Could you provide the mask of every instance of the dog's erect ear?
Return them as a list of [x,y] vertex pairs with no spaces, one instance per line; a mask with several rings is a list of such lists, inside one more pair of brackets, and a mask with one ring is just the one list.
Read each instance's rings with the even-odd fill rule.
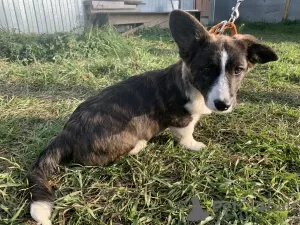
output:
[[209,39],[210,35],[206,29],[191,15],[190,14],[180,10],[175,10],[171,12],[170,17],[169,26],[173,37],[179,48],[181,57],[185,58],[189,56],[189,51],[191,51],[195,46],[197,42],[203,42]]
[[271,61],[276,61],[278,60],[278,56],[277,55],[272,48],[268,47],[268,46],[258,43],[254,43],[249,46],[248,51],[249,61],[252,63],[261,63],[261,64],[270,62]]
[[252,64],[261,63],[261,64],[270,62],[271,61],[276,61],[278,60],[278,56],[277,55],[273,49],[265,45],[258,42],[256,38],[250,35],[237,35],[233,38],[241,40],[246,43],[247,47],[248,55],[248,59]]

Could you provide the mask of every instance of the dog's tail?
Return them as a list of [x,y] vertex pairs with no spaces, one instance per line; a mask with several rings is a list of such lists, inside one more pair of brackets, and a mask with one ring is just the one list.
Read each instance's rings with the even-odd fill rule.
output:
[[40,225],[51,225],[51,217],[53,197],[53,192],[51,186],[48,181],[48,178],[55,173],[58,169],[59,164],[63,161],[69,161],[72,156],[72,151],[69,144],[63,134],[61,134],[54,139],[42,152],[37,160],[32,167],[28,175],[28,179],[30,187],[31,197],[32,201],[30,207],[30,213],[33,219],[37,221]]

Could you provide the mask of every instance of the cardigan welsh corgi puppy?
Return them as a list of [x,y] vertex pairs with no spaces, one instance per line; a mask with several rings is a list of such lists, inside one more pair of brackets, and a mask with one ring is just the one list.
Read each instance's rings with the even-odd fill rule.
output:
[[67,162],[73,162],[89,166],[104,166],[116,160],[122,156],[136,154],[144,148],[149,140],[154,136],[168,128],[181,145],[185,148],[198,151],[206,147],[203,143],[196,141],[193,137],[193,130],[200,116],[213,112],[228,113],[235,107],[238,89],[245,74],[257,63],[265,63],[278,60],[277,55],[271,48],[260,43],[252,35],[236,35],[232,37],[221,35],[212,35],[193,17],[184,11],[176,10],[171,13],[169,22],[171,33],[179,49],[180,59],[177,63],[165,69],[153,71],[131,77],[122,82],[106,88],[97,95],[89,98],[75,110],[61,132],[41,153],[28,175],[32,200],[30,210],[32,218],[42,225],[50,225],[53,197],[52,189],[47,180],[52,174],[56,172],[60,163]]

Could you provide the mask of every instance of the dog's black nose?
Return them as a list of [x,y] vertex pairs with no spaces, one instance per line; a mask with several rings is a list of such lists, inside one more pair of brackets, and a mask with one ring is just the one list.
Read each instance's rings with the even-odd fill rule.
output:
[[231,105],[223,101],[219,100],[215,100],[214,102],[215,106],[218,111],[225,111],[229,109]]

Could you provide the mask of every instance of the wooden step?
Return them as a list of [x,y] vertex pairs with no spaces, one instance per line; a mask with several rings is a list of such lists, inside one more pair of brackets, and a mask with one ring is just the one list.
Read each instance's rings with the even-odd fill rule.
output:
[[[98,2],[100,5],[102,1],[102,5],[110,5],[108,4],[115,5],[116,2],[119,6],[121,2],[124,5],[145,5],[145,3],[143,1],[139,0],[105,0],[103,1],[100,0],[96,1],[88,0],[83,2],[85,3],[83,4],[88,5],[92,5],[93,3],[91,2],[96,2],[93,4],[96,4]],[[106,3],[103,3],[104,2]]]
[[115,1],[102,0],[98,1],[92,1],[92,5],[94,6],[95,5],[100,5],[115,6],[124,6],[124,1]]
[[140,12],[140,9],[134,8],[136,9],[111,9],[95,10],[91,9],[89,12],[89,14],[93,14],[106,13],[110,14],[121,13],[125,13]]
[[141,1],[131,0],[125,0],[124,3],[128,5],[145,5],[145,3]]
[[[126,4],[141,4],[139,3],[146,4],[141,0],[107,0],[113,2],[119,2],[117,1],[122,2],[124,2]],[[100,1],[102,0],[98,0]]]
[[134,9],[137,7],[134,5],[125,5],[124,2],[118,2],[102,1],[92,1],[92,7],[94,10],[105,9]]

